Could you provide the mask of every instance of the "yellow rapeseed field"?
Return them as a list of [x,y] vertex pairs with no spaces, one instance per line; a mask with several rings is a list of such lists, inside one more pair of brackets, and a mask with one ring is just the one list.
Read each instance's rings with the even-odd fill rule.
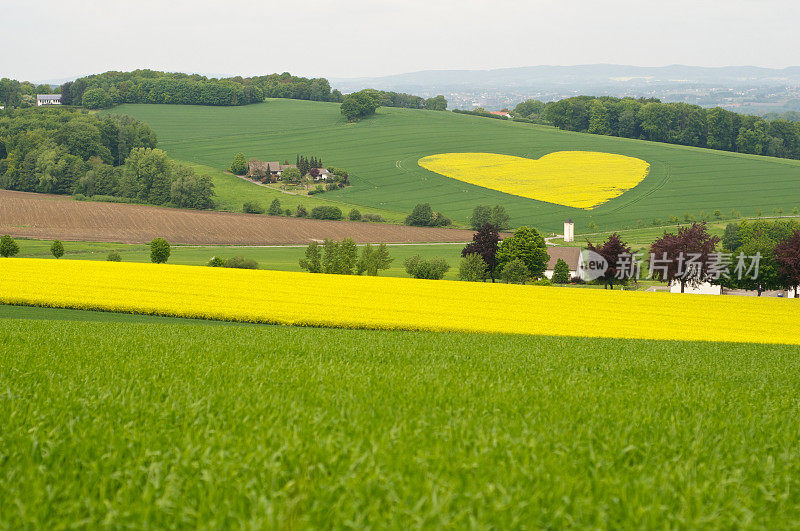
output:
[[487,153],[447,153],[428,156],[419,160],[419,165],[431,171],[472,184],[519,196],[582,209],[591,209],[620,195],[640,183],[647,174],[650,165],[642,159],[615,154],[580,151],[561,151],[546,155],[537,160],[506,155]]
[[322,325],[336,327],[489,332],[548,335],[800,344],[800,300],[771,298],[689,295],[442,281],[229,269],[193,266],[63,260],[0,258],[0,303],[35,305],[293,325]]

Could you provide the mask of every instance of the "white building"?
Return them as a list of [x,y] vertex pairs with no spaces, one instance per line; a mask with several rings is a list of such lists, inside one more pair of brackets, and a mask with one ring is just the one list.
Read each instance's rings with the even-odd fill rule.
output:
[[[684,294],[722,295],[722,286],[712,284],[704,281],[695,287],[687,284],[684,289]],[[670,283],[670,293],[681,293],[681,286],[680,282],[675,280]]]
[[564,235],[563,240],[566,244],[574,241],[574,224],[570,218],[564,224]]
[[51,94],[47,95],[37,95],[37,106],[50,105],[61,105],[61,94]]
[[557,262],[560,259],[564,260],[569,268],[570,278],[577,277],[582,269],[583,256],[581,248],[577,247],[548,246],[547,251],[549,256],[549,260],[544,273],[546,278],[551,279],[554,273],[554,269]]

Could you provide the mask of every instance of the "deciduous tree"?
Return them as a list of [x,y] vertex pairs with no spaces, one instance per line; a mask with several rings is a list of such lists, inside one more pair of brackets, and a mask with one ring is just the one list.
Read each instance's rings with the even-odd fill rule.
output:
[[495,271],[497,267],[497,263],[498,245],[500,240],[498,230],[492,225],[487,223],[473,235],[473,242],[467,245],[462,251],[462,258],[472,254],[476,254],[481,257],[486,265],[486,272],[494,283],[495,277]]
[[[651,267],[651,273],[656,279],[669,282],[678,281],[681,286],[681,293],[684,293],[686,285],[695,287],[704,282],[715,280],[709,271],[709,255],[713,253],[720,238],[708,234],[705,222],[698,223],[694,222],[691,226],[679,228],[677,234],[664,232],[662,237],[653,242],[650,249],[652,264],[658,263],[659,267]],[[697,264],[697,267],[689,267],[687,263],[690,257],[694,258],[693,262]]]

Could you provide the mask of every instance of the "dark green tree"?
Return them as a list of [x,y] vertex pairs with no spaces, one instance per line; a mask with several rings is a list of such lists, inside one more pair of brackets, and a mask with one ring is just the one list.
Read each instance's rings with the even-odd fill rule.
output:
[[496,228],[490,224],[486,224],[473,235],[473,241],[462,249],[462,257],[466,257],[470,254],[476,254],[480,256],[486,265],[486,272],[494,283],[497,264],[497,257],[499,240],[499,234]]
[[503,240],[497,249],[497,262],[501,268],[507,263],[515,259],[521,259],[525,264],[533,278],[538,278],[542,276],[546,268],[549,257],[544,239],[536,229],[523,226],[516,230],[512,236]]
[[18,245],[15,241],[10,235],[6,234],[0,238],[0,256],[5,257],[11,257],[17,254],[20,250]]
[[51,253],[56,259],[61,258],[64,254],[64,247],[61,241],[57,240],[54,240],[51,246]]
[[459,268],[458,276],[459,280],[464,281],[477,282],[485,280],[487,272],[487,265],[479,254],[475,253],[472,253],[462,257]]
[[163,238],[154,238],[150,244],[150,251],[151,262],[156,263],[166,263],[171,253],[171,248],[169,243]]
[[559,258],[556,263],[554,267],[553,274],[551,281],[557,284],[565,284],[569,282],[570,278],[570,273],[569,268],[567,264],[563,259]]
[[492,211],[490,207],[485,205],[479,205],[474,208],[473,213],[469,220],[471,228],[474,230],[478,230],[486,224],[491,224],[492,220]]
[[379,271],[388,269],[393,260],[389,255],[388,247],[384,244],[374,247],[368,243],[362,249],[361,254],[356,267],[356,274],[360,275],[365,274],[369,276],[377,276]]
[[321,246],[314,240],[306,249],[304,258],[301,259],[299,263],[301,269],[305,270],[311,273],[322,273],[322,257]]
[[248,162],[244,153],[238,151],[234,156],[231,166],[231,172],[237,175],[244,175],[248,173],[249,167]]
[[500,273],[500,277],[505,283],[524,284],[531,276],[530,272],[525,264],[525,262],[520,259],[515,259],[505,263]]
[[283,215],[284,212],[281,206],[279,198],[275,198],[271,203],[267,211],[267,215],[278,216]]

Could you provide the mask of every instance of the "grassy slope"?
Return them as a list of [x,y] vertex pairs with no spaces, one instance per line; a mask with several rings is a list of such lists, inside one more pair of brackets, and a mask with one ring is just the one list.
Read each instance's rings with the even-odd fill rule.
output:
[[277,198],[284,209],[289,208],[294,211],[300,203],[310,212],[313,207],[320,206],[335,206],[341,209],[346,217],[351,209],[356,208],[363,214],[370,213],[379,214],[389,222],[402,223],[407,214],[375,207],[366,207],[342,201],[341,198],[333,199],[334,194],[320,194],[309,196],[295,195],[256,185],[233,176],[213,167],[195,163],[188,163],[199,173],[211,176],[214,184],[215,195],[214,199],[220,210],[235,212],[241,212],[243,203],[249,201],[254,201],[261,204],[265,211],[270,205],[273,200]]
[[[205,265],[212,256],[227,258],[238,255],[257,260],[261,269],[285,271],[300,271],[299,261],[304,255],[306,247],[291,247],[287,246],[273,247],[191,246],[173,246],[168,263],[188,265]],[[407,277],[403,264],[404,259],[413,255],[419,255],[425,258],[441,257],[446,259],[452,267],[444,278],[456,280],[458,267],[461,257],[462,244],[434,244],[432,245],[388,245],[390,256],[393,260],[390,269],[381,272],[381,276]],[[61,259],[95,260],[105,260],[109,252],[118,251],[125,262],[150,262],[150,251],[148,245],[89,242],[64,242],[65,254]],[[50,251],[51,241],[16,239],[21,249],[17,257],[30,258],[52,258]]]
[[58,527],[67,522],[125,527],[213,526],[292,527],[456,527],[539,528],[792,527],[800,517],[800,435],[796,428],[800,359],[797,347],[396,332],[377,332],[257,326],[224,326],[140,317],[140,322],[75,322],[80,317],[51,310],[0,307],[0,432],[3,441],[0,465],[0,515],[8,527]]
[[[381,108],[376,116],[356,124],[345,124],[336,104],[287,100],[273,100],[263,104],[229,108],[153,105],[125,105],[112,110],[146,120],[158,133],[161,146],[174,157],[220,169],[228,167],[235,151],[243,151],[250,157],[294,160],[296,153],[317,154],[327,163],[347,168],[351,172],[353,187],[328,194],[326,198],[398,212],[409,212],[415,203],[426,201],[463,224],[476,204],[505,204],[515,224],[531,224],[549,231],[559,231],[566,217],[574,218],[579,233],[593,220],[601,229],[635,228],[639,219],[647,223],[653,220],[719,210],[726,214],[735,208],[745,216],[780,208],[787,212],[800,204],[800,162],[610,137],[558,131],[551,128],[448,113],[388,108]],[[417,166],[419,157],[442,152],[483,151],[536,158],[558,150],[589,150],[616,153],[643,158],[652,164],[649,176],[635,189],[590,212],[507,195],[440,176]]]

